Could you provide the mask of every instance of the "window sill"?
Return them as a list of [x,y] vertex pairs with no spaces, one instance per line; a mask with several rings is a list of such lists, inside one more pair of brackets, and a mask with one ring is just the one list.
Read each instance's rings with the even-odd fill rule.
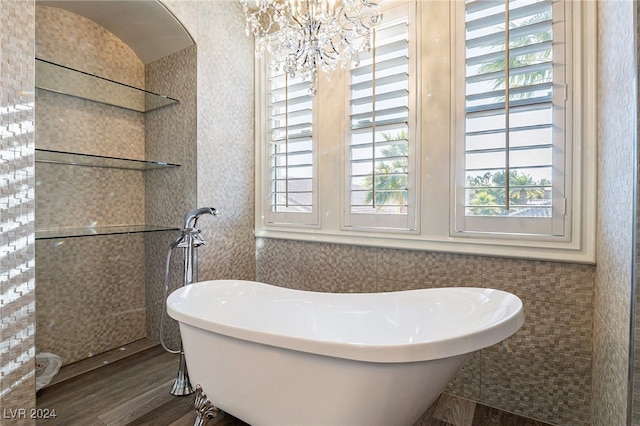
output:
[[361,246],[411,250],[433,251],[456,254],[498,257],[571,263],[596,264],[595,249],[577,247],[574,243],[560,242],[549,242],[527,241],[527,246],[523,245],[521,240],[501,241],[485,239],[454,237],[444,238],[413,235],[404,235],[400,237],[396,235],[348,232],[340,233],[329,233],[316,230],[290,229],[256,229],[255,234],[256,238],[268,238],[327,243],[344,244]]

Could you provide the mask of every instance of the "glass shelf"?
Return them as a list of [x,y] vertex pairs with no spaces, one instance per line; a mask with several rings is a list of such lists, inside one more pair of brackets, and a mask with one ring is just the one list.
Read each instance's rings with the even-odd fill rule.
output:
[[35,235],[35,240],[61,239],[65,238],[84,237],[106,235],[131,234],[138,233],[173,231],[178,231],[180,228],[173,228],[148,225],[128,225],[126,226],[94,226],[78,228],[58,228],[52,229],[36,230]]
[[170,163],[139,160],[76,153],[42,149],[36,149],[35,162],[72,165],[94,167],[115,168],[137,170],[148,170],[166,168],[179,167],[179,165]]
[[175,99],[101,77],[41,59],[36,58],[35,79],[36,87],[45,90],[132,110],[140,112],[146,112],[180,102]]

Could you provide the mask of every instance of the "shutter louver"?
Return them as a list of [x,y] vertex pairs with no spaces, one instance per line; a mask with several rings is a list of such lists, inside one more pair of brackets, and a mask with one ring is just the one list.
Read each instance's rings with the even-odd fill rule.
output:
[[[401,227],[406,227],[410,193],[409,188],[409,133],[410,77],[411,62],[409,44],[409,25],[407,16],[393,21],[385,21],[375,31],[371,50],[360,54],[360,65],[350,70],[349,100],[350,122],[348,155],[349,161],[348,175],[349,181],[348,201],[350,216],[349,224],[374,227],[397,226],[383,220],[380,216],[399,215],[403,217]],[[380,217],[376,222],[359,221],[355,216],[374,215]]]
[[312,98],[308,92],[308,84],[301,77],[295,78],[270,68],[268,75],[268,115],[267,119],[268,141],[268,155],[270,170],[268,195],[268,202],[271,212],[290,213],[309,213],[313,211],[314,189],[314,166],[313,162],[314,152],[312,117]]
[[553,211],[554,168],[558,168],[554,161],[554,91],[559,85],[559,76],[554,75],[553,54],[552,0],[530,1],[518,0],[508,1],[476,0],[465,3],[466,18],[465,127],[465,215],[472,216],[551,218]]

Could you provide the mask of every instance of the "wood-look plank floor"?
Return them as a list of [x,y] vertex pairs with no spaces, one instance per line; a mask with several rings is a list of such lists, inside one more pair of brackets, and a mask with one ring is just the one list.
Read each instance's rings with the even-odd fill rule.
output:
[[[37,395],[37,408],[50,411],[55,410],[56,418],[37,419],[37,425],[51,425],[80,426],[97,425],[122,426],[126,425],[181,426],[193,426],[195,419],[195,412],[193,408],[194,395],[178,397],[170,394],[170,389],[178,369],[179,356],[167,353],[159,345],[144,349],[143,341],[139,352],[121,359],[107,354],[105,364],[97,368],[101,358],[81,362],[90,365],[89,371],[82,373],[82,367],[77,364],[64,367],[59,374],[65,377],[39,391]],[[460,398],[443,394],[413,426],[550,426],[543,423],[513,415]],[[250,426],[227,413],[222,416],[207,420],[206,426]]]
[[[118,426],[125,425],[190,426],[194,424],[195,414],[193,407],[194,395],[177,397],[170,394],[171,386],[178,370],[179,356],[165,352],[159,345],[151,348],[49,386],[39,391],[37,395],[37,408],[49,411],[55,410],[56,418],[36,420],[38,425],[101,425]],[[209,420],[206,425],[229,426],[247,425],[228,415],[223,417]],[[73,364],[65,368],[76,368]],[[60,372],[64,374],[65,366]]]

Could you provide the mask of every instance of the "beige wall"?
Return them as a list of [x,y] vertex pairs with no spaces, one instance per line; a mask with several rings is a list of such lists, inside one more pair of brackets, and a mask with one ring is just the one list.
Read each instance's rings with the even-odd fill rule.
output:
[[196,1],[184,0],[161,0],[164,5],[178,18],[194,39],[197,46],[197,207],[212,206],[220,211],[220,217],[204,216],[199,223],[208,244],[199,249],[199,280],[226,278],[255,279],[255,243],[253,235],[254,195],[254,160],[253,133],[254,122],[253,73],[254,62],[252,40],[245,33],[245,23],[240,2],[232,0]]

